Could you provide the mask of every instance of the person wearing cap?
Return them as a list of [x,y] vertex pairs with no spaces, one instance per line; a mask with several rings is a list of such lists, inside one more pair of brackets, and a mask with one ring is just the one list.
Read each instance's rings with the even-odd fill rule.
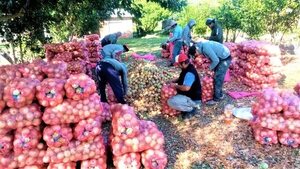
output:
[[224,45],[214,41],[200,41],[190,48],[189,55],[201,54],[210,59],[211,63],[209,67],[209,70],[214,72],[214,95],[213,100],[207,102],[208,105],[212,105],[215,104],[220,101],[224,98],[223,90],[223,86],[225,77],[225,75],[230,65],[231,61],[231,59],[230,50]]
[[115,32],[117,33],[110,34],[105,36],[101,41],[101,43],[102,47],[103,47],[109,44],[116,44],[118,39],[122,34],[121,32]]
[[166,28],[166,30],[172,30],[172,34],[173,36],[168,39],[167,42],[167,43],[172,42],[170,43],[174,43],[174,47],[172,53],[172,58],[170,66],[174,66],[175,61],[175,57],[180,53],[183,43],[182,38],[182,27],[179,25],[173,20],[171,20],[170,24]]
[[214,41],[218,42],[222,44],[223,42],[223,31],[221,27],[217,22],[216,19],[209,18],[206,20],[206,24],[211,30],[211,34],[209,38],[208,39],[208,40],[213,41]]
[[120,57],[123,52],[128,52],[129,50],[128,46],[127,45],[115,44],[110,44],[105,46],[100,50],[101,54],[104,59],[107,58],[114,58],[118,60],[120,60]]
[[[125,64],[119,61],[114,58],[107,57],[105,58],[99,62],[98,62],[95,70],[97,78],[97,85],[100,91],[101,101],[102,102],[107,102],[106,94],[105,90],[108,82],[111,87],[116,98],[118,102],[122,104],[126,104],[124,97],[126,95],[128,86],[127,73],[127,69]],[[120,76],[122,80],[122,82],[121,83]]]
[[172,108],[177,110],[183,112],[183,118],[188,118],[195,114],[196,110],[200,106],[201,102],[201,86],[199,77],[197,71],[194,66],[190,63],[190,59],[188,58],[186,54],[181,54],[176,57],[176,65],[178,65],[181,69],[182,70],[178,78],[171,81],[169,82],[175,87],[177,91],[177,95],[176,95],[172,97],[168,100],[168,105]]
[[182,37],[184,47],[185,45],[188,49],[191,45],[191,42],[193,42],[192,39],[191,32],[192,28],[196,25],[196,21],[193,19],[191,19],[188,23],[183,30]]

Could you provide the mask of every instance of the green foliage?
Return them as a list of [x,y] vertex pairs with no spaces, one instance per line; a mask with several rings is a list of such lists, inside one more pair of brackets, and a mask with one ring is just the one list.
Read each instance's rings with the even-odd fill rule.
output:
[[235,3],[231,0],[225,0],[221,6],[214,12],[216,17],[217,19],[218,17],[218,22],[221,24],[223,29],[226,30],[226,38],[225,36],[226,42],[229,38],[228,35],[230,31],[233,32],[233,36],[232,41],[235,41],[235,39],[237,31],[242,29],[241,16],[241,11],[237,3]]
[[193,29],[193,31],[197,34],[203,34],[206,32],[207,28],[207,27],[205,24],[205,22],[208,17],[212,17],[212,10],[215,9],[216,9],[216,4],[211,4],[210,1],[205,1],[196,5],[195,4],[191,5],[188,5],[183,11],[179,13],[178,17],[178,21],[180,25],[184,27],[188,22],[190,19],[194,19],[196,20],[196,24]]
[[155,29],[160,21],[167,18],[171,15],[171,12],[167,9],[161,7],[158,3],[154,2],[148,2],[145,0],[135,0],[133,6],[134,10],[142,12],[140,16],[135,18],[135,22],[137,23],[137,29],[140,36],[142,36],[148,33],[152,33]]

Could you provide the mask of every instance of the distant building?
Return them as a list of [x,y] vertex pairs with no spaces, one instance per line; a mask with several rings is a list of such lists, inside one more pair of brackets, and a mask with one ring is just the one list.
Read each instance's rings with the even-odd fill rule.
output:
[[[105,21],[100,23],[100,34],[102,38],[106,35],[109,34],[117,32],[122,32],[122,37],[132,37],[133,35],[133,16],[129,13],[127,11],[121,10],[117,10],[116,9],[115,14],[111,15],[111,18]],[[119,11],[121,15],[120,14],[121,18],[117,15],[118,11]]]

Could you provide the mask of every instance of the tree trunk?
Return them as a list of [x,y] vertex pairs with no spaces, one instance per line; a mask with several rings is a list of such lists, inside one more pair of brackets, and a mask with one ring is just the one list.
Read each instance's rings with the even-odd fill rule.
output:
[[232,42],[235,42],[237,37],[238,32],[239,31],[235,30],[234,29]]
[[230,29],[226,29],[226,40],[224,41],[228,42],[229,30]]
[[282,34],[281,38],[280,39],[279,44],[281,44],[284,36],[285,34],[285,30]]
[[19,35],[19,41],[20,55],[21,63],[25,62],[24,61],[23,57],[22,44],[21,35]]
[[17,63],[17,59],[15,53],[15,48],[13,42],[10,43],[13,60],[13,63]]

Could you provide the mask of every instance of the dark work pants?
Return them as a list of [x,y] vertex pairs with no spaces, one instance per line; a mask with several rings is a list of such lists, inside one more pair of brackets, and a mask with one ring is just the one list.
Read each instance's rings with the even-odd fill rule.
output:
[[224,79],[227,71],[230,65],[231,61],[231,57],[230,55],[227,59],[221,60],[220,61],[218,65],[217,65],[215,69],[214,82],[214,100],[218,102],[223,94],[222,88],[223,90]]
[[113,66],[108,63],[104,62],[100,62],[99,67],[101,69],[96,68],[99,84],[98,85],[100,92],[101,98],[101,102],[107,102],[106,92],[105,91],[107,82],[108,83],[109,83],[118,102],[119,103],[126,104],[125,100],[124,99],[124,94],[122,86],[120,79],[120,75],[119,72],[116,71]]
[[172,54],[172,61],[173,65],[175,62],[175,58],[178,54],[179,55],[183,45],[183,42],[179,40],[178,40],[174,42],[174,46]]

